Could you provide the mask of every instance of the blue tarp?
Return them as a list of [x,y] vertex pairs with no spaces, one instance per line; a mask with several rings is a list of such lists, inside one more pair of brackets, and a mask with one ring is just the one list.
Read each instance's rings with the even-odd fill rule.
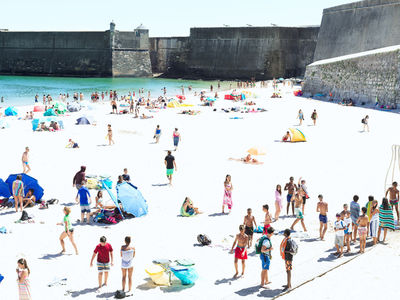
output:
[[13,107],[8,107],[5,111],[5,115],[8,116],[14,116],[18,115],[17,110]]
[[57,115],[53,109],[49,109],[42,115],[45,116],[56,116]]
[[198,275],[195,269],[190,267],[188,268],[180,268],[182,269],[176,268],[172,268],[171,266],[171,269],[174,275],[181,281],[183,285],[187,285],[194,284],[197,279],[198,279]]
[[103,189],[105,189],[108,193],[113,202],[120,212],[122,217],[123,217],[123,215],[120,208],[118,201],[114,194],[112,192],[108,185],[102,180],[101,181]]
[[7,183],[9,190],[9,191],[12,195],[12,185],[13,183],[16,179],[17,175],[22,175],[22,181],[24,184],[24,191],[25,195],[27,194],[29,189],[33,189],[34,190],[34,194],[36,198],[36,202],[40,202],[43,196],[44,192],[43,188],[39,185],[37,180],[34,178],[28,175],[24,174],[11,174],[13,175],[9,175],[9,176],[5,182]]
[[80,117],[82,118],[78,118],[77,121],[76,125],[88,125],[90,124],[89,120],[85,117]]
[[139,190],[135,186],[128,182],[124,182],[116,186],[118,200],[120,201],[123,207],[124,211],[133,215],[136,217],[140,217],[148,213],[148,206],[146,201]]
[[7,184],[1,179],[0,180],[0,197],[8,198],[11,197],[11,193],[10,192]]

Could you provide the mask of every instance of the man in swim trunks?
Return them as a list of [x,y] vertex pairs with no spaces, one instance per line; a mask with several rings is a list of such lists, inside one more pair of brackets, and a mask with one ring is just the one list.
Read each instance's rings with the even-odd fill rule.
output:
[[[115,114],[118,114],[117,104],[114,98],[111,102],[112,109],[112,113],[114,113],[115,110]],[[111,93],[110,96],[111,97],[112,97]]]
[[397,188],[398,184],[397,182],[393,182],[391,187],[386,191],[385,195],[386,199],[388,194],[389,194],[389,198],[390,204],[392,205],[392,209],[394,207],[396,211],[397,217],[397,223],[399,223],[399,191]]
[[367,208],[363,206],[362,211],[363,215],[360,216],[357,221],[358,228],[358,232],[360,239],[360,249],[359,253],[364,253],[366,244],[367,233],[367,229],[369,221],[369,219],[367,215]]
[[292,203],[292,214],[295,215],[294,210],[293,202],[291,202],[295,189],[297,190],[297,187],[295,183],[294,185],[294,178],[292,177],[290,177],[290,179],[289,183],[286,184],[284,188],[285,192],[286,190],[288,191],[287,198],[287,216],[289,213],[289,208],[291,203]]
[[252,209],[250,208],[247,209],[247,214],[244,218],[245,233],[248,237],[248,245],[249,249],[252,245],[252,242],[254,229],[253,225],[253,223],[255,227],[257,227],[256,220],[255,222],[255,218],[252,214]]
[[172,176],[174,172],[174,168],[177,172],[177,168],[174,156],[172,156],[171,151],[168,151],[168,155],[165,157],[165,161],[166,171],[167,177],[169,181],[169,185],[172,185]]
[[318,196],[319,201],[317,204],[317,209],[316,211],[320,213],[319,215],[320,227],[319,231],[321,240],[324,240],[324,236],[327,230],[327,219],[328,205],[327,203],[323,201],[323,196],[321,195]]
[[29,165],[29,154],[28,156],[29,151],[29,147],[26,147],[25,150],[25,152],[23,152],[22,159],[23,169],[23,173],[27,174],[31,169]]
[[295,206],[294,210],[296,215],[296,220],[295,220],[290,228],[292,230],[294,230],[294,226],[300,221],[304,231],[307,232],[307,230],[304,223],[304,217],[301,210],[302,200],[302,199],[299,193],[297,191],[296,194],[292,197],[291,201],[294,202],[294,206]]
[[300,194],[303,200],[302,209],[303,216],[304,214],[304,210],[306,202],[307,199],[309,198],[306,183],[306,181],[300,177],[299,179],[298,186]]
[[[249,238],[245,233],[245,228],[244,224],[239,226],[240,233],[236,235],[236,237],[232,246],[231,253],[235,253],[234,264],[236,272],[234,276],[235,277],[239,276],[238,275],[238,260],[240,259],[242,262],[242,272],[241,276],[244,276],[245,266],[245,260],[247,260],[247,248],[249,240]],[[237,247],[233,250],[237,243]]]

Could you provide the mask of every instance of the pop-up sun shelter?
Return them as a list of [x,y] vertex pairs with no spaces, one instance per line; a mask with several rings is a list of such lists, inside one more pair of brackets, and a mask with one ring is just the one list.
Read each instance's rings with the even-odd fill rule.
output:
[[0,197],[9,198],[11,197],[11,193],[10,193],[8,185],[1,179],[0,180]]
[[77,119],[77,121],[76,125],[87,125],[91,124],[89,120],[85,117],[81,117]]
[[54,109],[49,109],[42,115],[45,116],[57,116],[56,111],[55,113]]
[[70,104],[67,107],[68,111],[71,112],[76,112],[81,110],[81,105],[78,103],[75,102]]
[[291,133],[291,142],[306,142],[306,139],[304,135],[299,129],[289,128],[289,129]]
[[146,201],[137,187],[127,182],[122,183],[116,186],[117,193],[117,197],[113,194],[111,190],[103,183],[103,188],[106,189],[111,198],[117,207],[119,208],[119,204],[120,202],[124,211],[137,217],[145,216],[148,212],[148,206]]
[[13,175],[9,175],[9,176],[5,182],[7,183],[9,190],[9,191],[12,195],[12,185],[13,183],[16,179],[17,175],[21,175],[22,177],[22,181],[24,185],[24,192],[25,196],[28,193],[29,189],[33,189],[35,193],[33,193],[36,198],[36,202],[40,202],[43,196],[44,192],[43,188],[39,185],[37,180],[34,178],[28,175],[24,174],[11,174]]
[[18,114],[17,110],[13,107],[7,107],[9,108],[5,109],[5,115],[8,116],[17,116]]

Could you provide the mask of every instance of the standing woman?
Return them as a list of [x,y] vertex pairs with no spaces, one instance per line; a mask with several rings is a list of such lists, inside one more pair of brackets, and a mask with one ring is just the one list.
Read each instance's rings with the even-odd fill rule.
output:
[[313,125],[315,126],[316,125],[316,121],[318,117],[316,110],[314,108],[313,114],[312,112],[311,118],[313,121]]
[[111,126],[111,124],[108,124],[108,130],[107,137],[109,141],[109,145],[110,145],[112,144],[110,143],[115,144],[114,140],[113,139],[113,134]]
[[367,114],[366,116],[363,120],[362,118],[363,128],[364,133],[365,131],[369,132],[369,127],[368,120],[369,122],[369,117]]
[[280,212],[282,208],[282,196],[281,185],[277,185],[275,192],[275,205],[276,209],[275,216],[275,220],[276,222],[279,218]]
[[29,279],[28,278],[30,274],[30,272],[29,268],[25,259],[22,258],[17,261],[18,269],[17,267],[16,271],[18,275],[18,280],[17,278],[19,293],[19,300],[32,300],[31,296]]
[[377,240],[379,243],[381,231],[382,227],[384,230],[384,234],[383,241],[381,242],[385,243],[385,240],[387,235],[387,231],[388,229],[395,230],[395,225],[392,207],[389,203],[388,199],[387,198],[383,198],[382,203],[379,209],[379,223],[378,236]]
[[154,137],[152,137],[156,140],[155,143],[159,143],[160,135],[161,137],[161,132],[160,125],[157,125],[156,129],[155,130]]
[[379,213],[378,202],[377,200],[373,200],[371,210],[370,230],[370,235],[373,239],[373,244],[376,245],[377,241],[379,225]]
[[304,119],[304,116],[302,110],[300,109],[298,113],[299,125],[300,126],[301,126]]
[[133,259],[135,256],[135,248],[131,246],[130,245],[131,241],[131,237],[127,236],[126,238],[125,236],[125,243],[126,244],[121,247],[121,254],[122,262],[121,260],[122,276],[122,290],[125,291],[126,277],[128,274],[128,288],[129,288],[128,292],[131,292],[132,284],[133,263]]
[[70,218],[70,214],[71,210],[70,208],[65,206],[63,210],[64,214],[64,216],[63,223],[59,223],[56,225],[64,225],[64,230],[61,234],[59,240],[62,247],[61,255],[62,254],[66,253],[64,239],[68,236],[75,250],[77,256],[78,252],[76,244],[75,244],[73,236],[74,230],[71,223]]
[[224,184],[224,195],[223,200],[222,213],[224,213],[225,204],[228,208],[230,214],[230,211],[232,207],[232,194],[233,186],[231,182],[231,177],[230,175],[226,175],[226,178]]
[[173,141],[175,149],[176,152],[179,143],[181,139],[180,134],[181,133],[179,133],[177,128],[175,128],[175,131],[173,133]]
[[21,213],[23,210],[23,206],[24,190],[24,185],[22,181],[22,176],[17,174],[16,179],[13,183],[12,186],[13,197],[15,202],[15,208],[17,213],[18,211],[18,204],[20,205],[20,209]]

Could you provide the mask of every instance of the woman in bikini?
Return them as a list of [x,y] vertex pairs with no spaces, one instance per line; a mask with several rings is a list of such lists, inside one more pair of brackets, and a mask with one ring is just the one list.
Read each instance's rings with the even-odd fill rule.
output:
[[280,212],[282,208],[282,194],[281,185],[277,185],[276,187],[275,194],[275,206],[276,210],[275,215],[275,220],[276,222],[279,218]]
[[18,205],[20,205],[20,209],[21,213],[23,210],[23,206],[24,190],[24,185],[22,181],[22,176],[17,174],[16,179],[13,183],[12,186],[13,197],[15,202],[15,208],[17,213],[18,209]]
[[131,292],[132,284],[133,263],[133,259],[135,256],[135,248],[131,246],[130,245],[131,241],[131,237],[127,236],[126,238],[125,236],[125,243],[126,244],[121,247],[121,256],[122,262],[121,260],[122,278],[122,290],[125,291],[126,279],[127,276],[128,278],[128,293]]
[[112,144],[110,143],[115,144],[114,140],[113,139],[113,134],[112,129],[110,124],[108,124],[108,131],[107,136],[109,141],[109,145],[110,145]]
[[233,186],[231,181],[231,177],[230,175],[226,175],[226,178],[224,184],[224,193],[222,210],[223,215],[225,213],[224,210],[226,204],[230,213],[232,206],[232,194]]

